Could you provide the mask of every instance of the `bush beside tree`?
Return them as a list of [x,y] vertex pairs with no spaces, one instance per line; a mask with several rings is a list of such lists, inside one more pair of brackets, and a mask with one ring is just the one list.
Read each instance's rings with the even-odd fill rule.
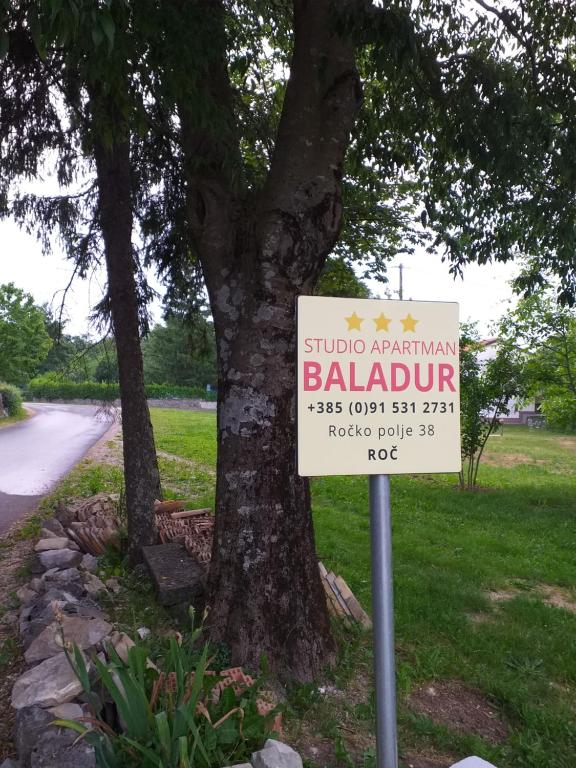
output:
[[509,413],[508,403],[512,400],[524,397],[526,391],[524,358],[522,353],[510,340],[499,343],[495,359],[480,361],[479,354],[483,348],[474,325],[464,324],[461,330],[460,348],[461,428],[462,454],[462,468],[459,476],[460,488],[470,490],[476,487],[480,462],[488,439],[500,422],[500,417]]
[[[21,416],[24,412],[22,405],[22,397],[19,389],[16,387],[5,382],[0,381],[0,402],[3,408],[7,413],[9,417],[16,417]],[[2,415],[0,409],[0,416]]]

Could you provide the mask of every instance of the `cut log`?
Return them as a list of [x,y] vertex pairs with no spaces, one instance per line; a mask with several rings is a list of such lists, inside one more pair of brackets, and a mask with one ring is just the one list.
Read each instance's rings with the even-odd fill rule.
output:
[[205,508],[203,509],[189,510],[173,512],[170,517],[175,520],[185,519],[198,516],[207,515],[211,515],[211,508]]
[[158,514],[163,514],[181,511],[185,509],[185,505],[182,501],[176,500],[171,500],[169,501],[164,501],[155,503],[155,512]]

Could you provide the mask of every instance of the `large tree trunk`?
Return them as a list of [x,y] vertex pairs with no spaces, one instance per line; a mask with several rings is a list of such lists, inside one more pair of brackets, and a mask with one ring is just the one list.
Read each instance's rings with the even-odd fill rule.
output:
[[218,29],[222,27],[222,4],[213,0],[200,0],[197,4],[214,25],[212,59],[204,61],[205,72],[195,80],[203,85],[202,99],[218,110],[219,120],[208,126],[191,106],[179,105],[188,184],[188,213],[193,247],[201,261],[215,321],[219,374],[216,526],[209,582],[210,624],[212,636],[231,647],[233,662],[256,666],[265,653],[273,670],[281,677],[312,680],[333,660],[334,648],[316,557],[308,481],[296,473],[295,394],[295,304],[298,293],[311,293],[326,258],[338,236],[342,218],[341,189],[342,164],[361,94],[351,46],[334,32],[332,0],[294,0],[294,54],[275,149],[266,184],[257,196],[243,188],[240,156],[223,49],[218,49]]
[[[129,546],[132,559],[138,561],[142,547],[156,542],[154,500],[160,497],[160,480],[152,427],[144,386],[143,364],[140,341],[139,304],[138,299],[135,262],[132,241],[133,219],[129,140],[127,136],[119,137],[120,128],[110,145],[96,138],[94,149],[98,179],[100,223],[104,241],[110,305],[118,359],[122,414],[124,467],[127,505]],[[114,110],[110,109],[110,124],[114,125]]]
[[306,681],[317,676],[333,658],[334,649],[315,549],[308,480],[297,476],[295,444],[295,287],[292,281],[272,274],[270,265],[251,272],[249,281],[238,281],[229,293],[227,284],[217,291],[214,303],[218,341],[219,379],[218,416],[218,456],[216,526],[210,574],[210,625],[213,638],[224,641],[231,649],[232,661],[256,668],[264,654],[277,674]]

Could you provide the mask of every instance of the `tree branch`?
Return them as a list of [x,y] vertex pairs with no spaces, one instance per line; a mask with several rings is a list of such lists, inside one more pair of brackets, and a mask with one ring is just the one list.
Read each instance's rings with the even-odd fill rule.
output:
[[[278,133],[270,170],[261,199],[260,206],[264,211],[279,210],[296,217],[322,199],[328,189],[333,192],[339,187],[343,161],[356,115],[361,102],[360,82],[356,68],[353,42],[344,40],[336,31],[332,3],[328,0],[309,2],[294,0],[294,49]],[[363,3],[350,0],[342,5],[359,6]]]
[[[185,158],[187,210],[188,222],[194,245],[200,259],[204,273],[217,273],[227,262],[235,237],[241,170],[241,157],[233,105],[233,95],[226,64],[226,40],[224,30],[224,8],[221,0],[171,0],[185,26],[188,38],[179,40],[186,46],[191,45],[189,37],[202,36],[203,44],[209,43],[210,51],[203,59],[193,62],[197,68],[194,94],[181,94],[177,107],[181,125],[181,140]],[[201,15],[204,27],[196,30],[196,20]]]
[[538,76],[535,51],[532,42],[526,38],[521,29],[518,29],[514,23],[515,19],[520,24],[519,20],[515,17],[513,13],[507,9],[502,10],[490,5],[484,0],[474,0],[478,5],[488,12],[496,16],[502,23],[506,29],[525,49],[530,59],[532,75],[532,83],[534,88],[538,89]]

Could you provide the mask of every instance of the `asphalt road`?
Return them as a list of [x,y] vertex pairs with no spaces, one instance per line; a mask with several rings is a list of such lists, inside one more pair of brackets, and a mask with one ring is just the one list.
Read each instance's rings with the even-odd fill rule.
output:
[[0,430],[0,534],[4,533],[12,522],[36,507],[39,501],[75,463],[79,460],[110,426],[110,422],[97,414],[98,407],[91,405],[69,405],[32,403],[26,406],[35,413],[33,417]]

